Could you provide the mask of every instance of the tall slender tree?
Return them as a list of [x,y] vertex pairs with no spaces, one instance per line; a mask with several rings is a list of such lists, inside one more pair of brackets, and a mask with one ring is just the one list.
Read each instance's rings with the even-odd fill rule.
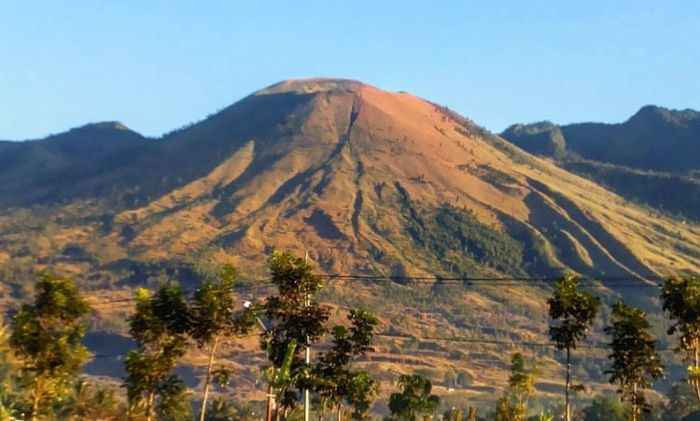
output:
[[2,319],[0,319],[0,420],[10,417],[16,408],[16,404],[24,399],[20,398],[21,390],[18,383],[18,374],[20,370],[21,362],[15,355],[10,343],[11,332],[10,325],[6,325]]
[[87,348],[81,343],[87,328],[82,318],[91,310],[89,306],[79,293],[72,280],[58,277],[48,272],[39,275],[39,280],[36,286],[36,296],[33,304],[24,304],[12,319],[10,343],[16,355],[21,359],[23,376],[21,384],[29,390],[31,401],[30,406],[32,420],[36,420],[46,399],[52,397],[59,397],[68,392],[70,384],[82,365],[87,361],[88,355]]
[[605,328],[605,332],[611,336],[611,353],[608,357],[612,362],[612,367],[605,372],[610,375],[609,380],[611,384],[618,383],[622,400],[628,400],[632,406],[631,421],[639,421],[640,414],[648,409],[642,389],[650,387],[653,380],[662,378],[664,368],[660,361],[656,348],[657,342],[650,333],[650,325],[644,312],[619,301],[612,308],[612,324]]
[[310,373],[310,367],[307,367],[301,355],[302,347],[295,344],[308,346],[318,341],[327,330],[326,325],[329,315],[329,309],[312,299],[320,290],[322,286],[321,278],[313,272],[313,268],[305,259],[294,257],[288,253],[274,252],[270,260],[270,267],[272,282],[277,288],[277,294],[268,297],[264,305],[264,313],[270,325],[261,344],[270,359],[272,372],[277,372],[282,366],[291,343],[295,343],[291,362],[290,381],[276,389],[279,404],[286,413],[297,405],[298,395],[293,389],[309,388],[313,386]]
[[671,278],[666,280],[662,286],[661,295],[664,309],[673,323],[666,333],[670,335],[678,333],[678,345],[676,352],[680,353],[689,364],[688,369],[688,382],[694,390],[696,398],[700,403],[700,279],[692,276],[681,278]]
[[[315,389],[321,397],[322,403],[321,416],[325,411],[326,404],[330,403],[336,409],[338,421],[341,419],[343,399],[347,399],[350,393],[351,383],[353,377],[352,364],[358,358],[373,350],[371,346],[375,328],[378,323],[377,317],[369,312],[358,309],[351,309],[348,315],[350,326],[349,330],[343,326],[337,326],[332,330],[333,342],[332,348],[321,355],[313,371]],[[356,388],[354,392],[361,390]]]
[[242,305],[234,290],[237,275],[235,267],[227,264],[222,267],[217,281],[205,281],[202,286],[195,291],[191,311],[191,328],[190,333],[200,349],[208,348],[208,359],[199,418],[200,421],[205,419],[210,387],[212,382],[213,366],[217,347],[222,340],[229,339],[235,335],[249,333],[255,324],[255,312],[252,308],[241,311]]
[[131,336],[137,341],[138,349],[129,351],[125,359],[126,375],[123,386],[127,389],[130,417],[141,405],[147,421],[151,421],[157,412],[160,418],[167,416],[172,419],[172,412],[179,409],[186,409],[182,404],[185,391],[184,383],[174,372],[179,360],[185,353],[187,341],[187,334],[190,330],[191,317],[181,287],[175,282],[162,287],[153,296],[148,290],[141,288],[136,291],[136,312],[128,318]]
[[534,382],[538,372],[538,367],[534,364],[529,368],[526,367],[525,360],[521,353],[517,352],[511,356],[511,362],[510,373],[508,381],[508,391],[497,402],[495,417],[495,421],[523,421],[527,418],[528,404],[528,398],[534,394]]
[[536,364],[529,368],[526,367],[524,358],[521,353],[514,353],[511,359],[511,371],[508,382],[512,401],[513,402],[515,419],[512,421],[518,421],[525,420],[527,416],[528,402],[528,398],[534,394],[534,384],[538,370]]
[[580,290],[580,278],[567,273],[554,286],[553,296],[548,299],[549,315],[553,322],[549,329],[550,338],[559,350],[564,350],[566,354],[565,399],[565,413],[566,421],[571,421],[570,393],[571,387],[571,351],[576,349],[578,342],[585,338],[600,308],[600,299],[586,292]]
[[518,415],[516,406],[511,403],[508,396],[505,395],[497,400],[494,418],[495,421],[513,421],[518,419]]
[[346,399],[348,403],[352,406],[353,410],[350,418],[354,421],[367,421],[371,419],[370,410],[379,393],[379,386],[369,372],[363,370],[353,371],[350,377]]

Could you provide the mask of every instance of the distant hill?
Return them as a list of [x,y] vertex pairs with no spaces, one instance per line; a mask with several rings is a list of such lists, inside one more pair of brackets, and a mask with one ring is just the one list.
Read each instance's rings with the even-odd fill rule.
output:
[[[700,153],[700,112],[689,110],[678,111],[654,106],[645,106],[624,123],[616,124],[590,123],[581,123],[558,126],[549,122],[537,123],[526,125],[516,124],[503,131],[502,136],[522,148],[537,154],[558,157],[575,157],[639,169],[682,174],[698,169]],[[551,144],[556,144],[558,148],[552,149]]]
[[[602,280],[592,286],[603,296],[622,294],[634,302],[651,305],[649,278],[685,271],[700,272],[700,226],[631,203],[600,185],[527,152],[445,108],[406,93],[390,93],[357,81],[337,79],[286,80],[254,93],[206,119],[155,139],[147,139],[115,122],[89,125],[41,140],[0,145],[0,304],[10,307],[29,294],[27,280],[46,267],[74,277],[94,301],[109,299],[122,303],[96,307],[94,331],[122,335],[133,287],[158,285],[168,279],[178,279],[190,290],[225,261],[240,267],[242,292],[255,299],[268,292],[266,261],[273,249],[308,254],[321,273],[348,275],[329,282],[321,299],[341,307],[359,305],[379,314],[383,326],[395,333],[428,337],[446,335],[540,342],[547,334],[544,301],[549,285],[531,280],[572,271]],[[370,364],[390,390],[391,374],[410,370],[406,357],[452,388],[459,376],[461,393],[498,395],[493,379],[504,379],[509,357],[502,349],[480,345],[462,350],[433,341],[391,339],[380,342]],[[237,352],[230,353],[245,381],[235,381],[240,391],[256,392],[257,366],[245,363]],[[568,142],[554,131],[543,136],[543,154],[567,154]],[[561,382],[553,352],[543,359],[543,382]],[[506,279],[500,282],[455,282],[455,278]],[[598,362],[591,359],[589,376],[596,376]],[[360,276],[379,277],[375,283]]]
[[85,191],[81,188],[90,183],[90,179],[103,173],[105,164],[146,144],[146,139],[116,121],[90,124],[39,140],[20,142],[0,142],[0,205],[23,205],[34,204],[46,201],[68,200],[72,194],[103,194],[103,191]]
[[562,167],[592,179],[631,200],[643,203],[659,209],[700,221],[700,112],[689,110],[678,111],[654,106],[645,106],[623,124],[582,123],[559,126],[549,122],[544,122],[525,125],[517,124],[506,129],[501,136],[525,150],[538,155],[553,158]]

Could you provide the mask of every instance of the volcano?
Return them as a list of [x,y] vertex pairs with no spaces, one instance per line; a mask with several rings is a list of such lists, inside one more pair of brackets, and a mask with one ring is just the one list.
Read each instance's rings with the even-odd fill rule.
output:
[[[174,168],[189,167],[187,181],[143,205],[115,214],[116,226],[135,234],[122,249],[128,258],[157,259],[165,253],[185,254],[212,246],[237,260],[238,265],[252,264],[272,249],[307,250],[326,272],[421,276],[438,274],[549,276],[566,269],[593,276],[655,275],[673,270],[698,268],[697,246],[668,234],[688,229],[680,222],[649,214],[594,184],[523,152],[450,110],[406,93],[389,93],[359,82],[333,79],[284,81],[259,91],[209,119],[158,141],[166,152],[154,151]],[[126,242],[114,234],[105,238],[112,244]],[[153,191],[153,185],[136,188]]]
[[[0,171],[5,192],[0,199],[9,210],[38,205],[54,209],[70,207],[86,217],[101,215],[80,227],[86,243],[70,233],[77,227],[59,223],[66,232],[43,257],[72,245],[103,266],[117,260],[155,262],[173,256],[196,256],[214,261],[229,259],[240,266],[260,269],[271,249],[308,251],[324,272],[404,276],[462,275],[467,276],[554,276],[565,269],[592,276],[632,276],[640,278],[699,268],[697,227],[637,207],[599,186],[521,150],[448,109],[406,93],[390,93],[356,81],[337,79],[287,80],[258,91],[205,120],[156,139],[145,139],[116,122],[86,126],[45,140],[18,143],[4,155],[34,152],[33,159],[17,159]],[[41,159],[59,160],[42,150],[61,148],[60,165],[41,165]],[[39,167],[38,174],[18,180],[15,174],[27,175]],[[81,262],[77,274],[94,267]]]
[[[544,303],[547,291],[535,285],[506,286],[499,284],[454,289],[445,278],[532,280],[569,271],[600,279],[602,291],[652,296],[656,292],[641,287],[658,276],[700,271],[700,226],[630,202],[595,183],[566,171],[547,159],[530,154],[445,107],[403,92],[391,93],[360,82],[340,79],[310,79],[284,81],[256,92],[205,119],[155,139],[145,138],[115,122],[91,125],[42,140],[0,143],[0,161],[13,163],[0,167],[0,262],[5,306],[21,296],[32,273],[47,267],[73,277],[96,298],[129,298],[134,286],[151,286],[173,277],[191,288],[225,262],[236,263],[247,286],[266,276],[267,256],[276,249],[308,256],[321,273],[360,280],[365,276],[390,282],[331,283],[324,299],[342,306],[360,305],[380,315],[384,326],[409,335],[507,335],[512,339],[543,341],[548,329]],[[462,353],[455,363],[455,351],[431,342],[412,348],[398,340],[377,346],[378,370],[406,370],[406,358],[437,370],[458,370],[476,384],[489,385],[506,371],[508,357],[501,352]],[[128,307],[100,306],[96,317],[110,324],[126,315]],[[253,389],[257,371],[244,362],[237,367],[249,374],[240,387]],[[625,279],[625,289],[616,290],[614,279]],[[411,279],[428,280],[412,290]],[[557,366],[550,360],[554,380]],[[397,358],[399,351],[413,356]]]

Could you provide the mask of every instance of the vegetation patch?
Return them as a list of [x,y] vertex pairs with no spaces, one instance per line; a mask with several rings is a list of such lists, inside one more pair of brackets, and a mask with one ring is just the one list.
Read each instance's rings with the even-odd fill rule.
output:
[[458,208],[448,204],[443,204],[436,208],[431,208],[412,201],[405,190],[399,188],[402,206],[401,211],[407,222],[405,229],[418,246],[426,250],[430,256],[434,256],[441,268],[449,273],[472,274],[469,269],[482,272],[474,263],[508,274],[517,275],[523,274],[523,246],[505,234],[480,222],[471,210]]

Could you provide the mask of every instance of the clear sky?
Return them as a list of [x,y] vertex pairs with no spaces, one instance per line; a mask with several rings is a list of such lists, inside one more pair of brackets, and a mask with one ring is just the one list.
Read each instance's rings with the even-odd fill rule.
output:
[[622,122],[644,104],[700,109],[700,1],[649,0],[455,1],[284,1],[68,0],[64,1],[0,0],[0,139],[20,139],[40,137],[89,122],[117,120],[146,135],[156,136],[210,114],[265,86],[287,78],[323,76],[358,79],[388,90],[404,90],[450,107],[495,132],[510,124],[548,119],[560,123],[576,121]]

